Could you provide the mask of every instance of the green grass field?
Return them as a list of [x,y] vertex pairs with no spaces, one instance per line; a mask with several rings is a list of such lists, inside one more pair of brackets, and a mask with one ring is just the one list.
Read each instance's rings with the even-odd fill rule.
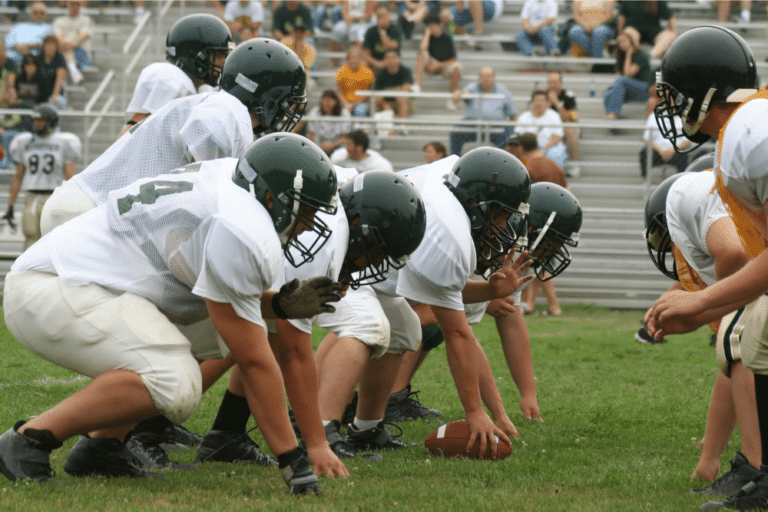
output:
[[[669,511],[694,510],[707,499],[690,493],[689,477],[699,457],[698,442],[703,435],[710,394],[717,369],[707,329],[671,338],[667,345],[640,345],[633,339],[642,312],[612,311],[605,308],[566,306],[562,317],[527,317],[543,423],[524,420],[518,407],[519,396],[505,364],[493,321],[488,316],[475,330],[489,357],[509,414],[521,434],[509,459],[498,462],[435,458],[422,447],[385,455],[385,461],[373,465],[360,460],[349,463],[350,477],[343,479],[320,478],[324,493],[317,497],[291,498],[276,469],[214,463],[202,465],[199,471],[168,474],[164,481],[74,479],[61,470],[73,438],[52,455],[52,464],[64,486],[10,483],[0,476],[0,511],[116,511],[183,510],[187,511],[306,510],[337,511],[370,510],[623,511]],[[3,325],[0,329],[0,406],[2,431],[45,410],[84,385],[86,380],[34,357],[14,341]],[[426,405],[443,410],[447,421],[464,417],[442,346],[429,357],[413,385]],[[201,400],[201,406],[185,426],[201,434],[210,427],[226,384],[223,379]],[[406,441],[420,443],[436,425],[422,422],[401,423]],[[721,470],[725,470],[740,444],[737,433],[721,459]],[[171,457],[189,463],[194,457],[194,450],[171,453]]]

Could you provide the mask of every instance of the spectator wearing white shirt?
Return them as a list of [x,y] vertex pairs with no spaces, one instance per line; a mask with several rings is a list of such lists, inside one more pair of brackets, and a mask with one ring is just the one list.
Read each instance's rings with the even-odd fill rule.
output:
[[531,101],[530,110],[520,116],[514,131],[521,134],[526,133],[536,133],[538,145],[545,156],[564,168],[568,155],[563,141],[564,131],[560,115],[551,109],[547,90],[534,90],[531,95]]
[[[652,167],[670,164],[676,167],[678,172],[684,172],[689,162],[689,153],[677,153],[671,141],[663,137],[658,127],[653,109],[661,99],[653,93],[647,102],[651,112],[647,119],[646,126],[643,136],[645,146],[640,150],[639,155],[641,174],[644,178],[647,174],[648,168],[648,153],[650,147],[653,151],[651,158],[651,165]],[[683,133],[682,121],[679,116],[675,116],[674,120],[677,133]],[[679,138],[678,146],[682,149],[687,148],[692,143],[687,139],[683,137]]]
[[93,24],[90,17],[81,13],[82,0],[69,0],[67,4],[68,14],[55,18],[53,24],[54,33],[59,39],[60,51],[63,55],[66,62],[71,80],[77,85],[84,79],[80,69],[88,69],[91,65],[90,54],[91,50],[90,41]]
[[534,45],[544,45],[544,52],[548,55],[560,55],[555,34],[554,22],[558,12],[558,7],[555,0],[527,0],[523,6],[521,14],[523,29],[516,36],[518,46],[522,53],[529,57],[534,51]]
[[34,2],[30,8],[29,15],[30,21],[17,24],[13,26],[5,38],[7,52],[7,56],[16,62],[20,64],[24,56],[30,53],[36,56],[40,54],[42,47],[43,39],[47,36],[53,34],[53,26],[45,22],[47,15],[47,11],[45,5],[41,2]]
[[340,167],[353,168],[357,169],[360,173],[371,170],[394,171],[392,164],[385,158],[377,152],[368,148],[369,144],[369,139],[367,134],[361,130],[355,130],[347,134],[344,146],[337,149],[331,156],[331,161]]
[[260,31],[260,27],[264,19],[264,13],[262,3],[258,0],[240,0],[236,1],[228,1],[224,10],[223,18],[232,33],[234,40],[238,43],[259,36]]

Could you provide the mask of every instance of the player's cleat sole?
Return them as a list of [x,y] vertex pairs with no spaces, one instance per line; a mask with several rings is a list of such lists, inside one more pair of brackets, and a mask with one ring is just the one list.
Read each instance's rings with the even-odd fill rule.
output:
[[34,430],[28,429],[25,434],[18,433],[18,428],[23,425],[25,421],[20,421],[0,436],[0,472],[7,478],[12,481],[28,479],[40,483],[50,482],[55,473],[50,465],[50,454],[52,450],[62,446],[62,443],[55,439],[49,431]]
[[242,462],[256,464],[262,466],[272,466],[277,464],[277,459],[262,452],[257,444],[248,435],[219,430],[210,430],[204,435],[197,452],[195,463],[206,462],[225,462],[229,463]]
[[64,465],[65,472],[75,477],[100,476],[111,478],[118,478],[122,477],[154,479],[165,478],[161,474],[148,471],[137,457],[128,449],[126,445],[115,438],[103,439],[95,439],[88,436],[82,436],[72,448]]

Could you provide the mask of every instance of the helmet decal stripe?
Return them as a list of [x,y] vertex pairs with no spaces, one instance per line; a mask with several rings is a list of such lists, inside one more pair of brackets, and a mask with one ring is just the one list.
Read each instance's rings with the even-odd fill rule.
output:
[[235,79],[235,82],[246,90],[250,93],[254,93],[258,87],[258,84],[241,73],[238,73]]
[[539,235],[530,247],[529,252],[533,252],[546,234],[553,221],[556,216],[557,212],[552,211],[548,219],[543,227],[540,231]]
[[293,188],[297,191],[301,191],[303,187],[303,182],[302,171],[303,170],[299,169],[296,172],[296,176],[295,176],[293,184]]

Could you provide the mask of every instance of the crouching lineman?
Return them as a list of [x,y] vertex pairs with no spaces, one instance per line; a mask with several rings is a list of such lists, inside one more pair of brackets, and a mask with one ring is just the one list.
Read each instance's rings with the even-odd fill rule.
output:
[[[360,381],[362,404],[374,403],[379,412],[373,414],[372,427],[361,429],[361,434],[385,443],[384,437],[394,442],[380,423],[388,396],[388,387],[382,387],[379,381],[388,377],[367,369],[373,361],[384,355],[390,345],[390,324],[385,313],[388,307],[408,307],[403,298],[380,297],[367,285],[384,279],[390,268],[400,268],[422,240],[426,224],[426,214],[420,194],[404,177],[385,171],[370,171],[360,174],[355,170],[336,167],[339,181],[346,182],[339,190],[340,207],[334,217],[318,214],[333,229],[329,240],[312,261],[297,268],[290,263],[298,257],[295,248],[289,252],[277,283],[319,275],[326,275],[352,287],[336,305],[336,312],[320,314],[316,319],[278,321],[271,326],[269,337],[281,366],[298,427],[316,473],[334,476],[348,476],[347,470],[337,457],[350,458],[356,453],[340,436],[338,419],[356,384]],[[195,461],[256,462],[245,429],[250,414],[234,372],[212,428],[204,436]],[[313,322],[328,330],[334,341],[324,340],[316,356],[317,376],[310,341]],[[272,165],[274,159],[266,152],[260,165]],[[382,460],[379,454],[367,454],[367,460]],[[292,395],[292,387],[304,386]],[[397,341],[398,333],[393,330],[392,339]],[[327,450],[329,446],[333,451],[329,459]]]
[[[231,353],[241,373],[250,410],[265,433],[266,442],[278,458],[281,473],[292,494],[319,491],[317,478],[296,442],[287,413],[280,370],[268,343],[264,316],[303,317],[334,309],[325,303],[338,299],[338,286],[325,277],[276,293],[267,291],[277,277],[283,251],[294,245],[300,232],[314,231],[317,241],[311,245],[316,252],[328,234],[313,217],[318,210],[334,213],[337,182],[329,160],[308,140],[304,146],[313,153],[315,165],[296,170],[290,154],[282,156],[282,165],[259,175],[247,162],[259,149],[259,141],[248,147],[241,158],[202,162],[172,173],[145,179],[109,193],[104,204],[53,230],[16,260],[5,282],[4,309],[7,327],[23,345],[46,360],[93,378],[86,387],[28,422],[20,421],[0,437],[0,471],[9,479],[49,480],[52,476],[49,453],[73,435],[83,435],[70,452],[63,469],[72,475],[139,476],[149,475],[122,442],[136,421],[160,414],[180,424],[196,409],[206,379],[197,359],[220,358]],[[208,316],[220,337],[212,336],[209,329],[193,332]]]

